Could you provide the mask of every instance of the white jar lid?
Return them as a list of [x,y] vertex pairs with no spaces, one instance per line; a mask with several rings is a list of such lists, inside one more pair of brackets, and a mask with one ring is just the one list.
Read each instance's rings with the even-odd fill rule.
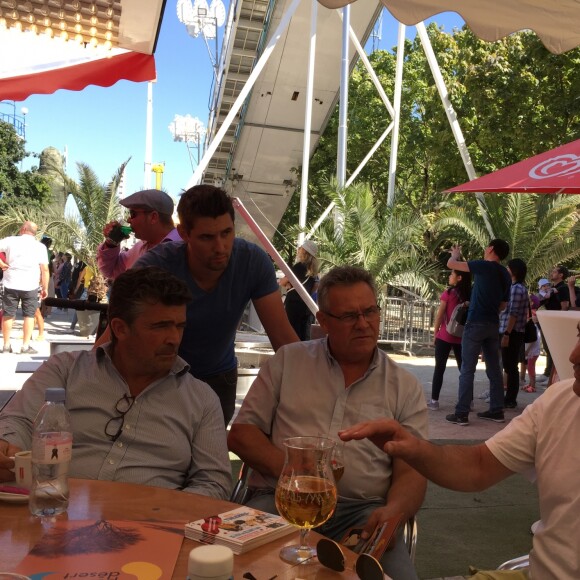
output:
[[195,548],[189,553],[188,573],[191,580],[205,579],[218,580],[226,580],[233,575],[233,553],[231,549],[225,546],[211,545]]

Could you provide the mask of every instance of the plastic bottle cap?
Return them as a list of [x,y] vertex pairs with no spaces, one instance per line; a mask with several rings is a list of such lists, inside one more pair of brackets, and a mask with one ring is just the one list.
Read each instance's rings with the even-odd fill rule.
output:
[[45,392],[45,401],[54,402],[64,402],[66,398],[65,389],[63,388],[47,388]]
[[199,580],[203,579],[214,580],[228,580],[233,574],[233,553],[230,548],[223,546],[212,545],[210,546],[204,546],[192,549],[189,555],[188,572],[190,580]]

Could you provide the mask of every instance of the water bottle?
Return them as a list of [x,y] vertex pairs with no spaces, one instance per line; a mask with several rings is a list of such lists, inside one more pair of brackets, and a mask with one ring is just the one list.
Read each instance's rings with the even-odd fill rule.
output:
[[53,516],[63,513],[67,510],[69,498],[69,491],[67,478],[72,452],[72,433],[69,414],[64,404],[65,400],[65,390],[61,388],[48,388],[45,393],[45,402],[34,421],[32,443],[32,483],[30,491],[29,505],[31,513],[36,516]]

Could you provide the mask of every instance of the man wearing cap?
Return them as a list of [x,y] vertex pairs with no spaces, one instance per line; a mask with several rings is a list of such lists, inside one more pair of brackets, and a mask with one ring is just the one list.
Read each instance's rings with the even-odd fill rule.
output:
[[105,241],[99,246],[97,255],[98,265],[101,272],[106,278],[113,279],[129,268],[145,253],[160,243],[168,241],[182,241],[173,222],[172,216],[174,209],[174,203],[171,197],[163,191],[152,189],[137,192],[120,201],[121,205],[129,209],[129,216],[128,221],[136,237],[140,240],[127,251],[121,251],[119,244],[109,237],[112,230],[119,225],[116,221],[106,224],[103,230]]
[[[314,316],[306,304],[292,285],[287,277],[283,277],[279,282],[280,286],[286,287],[286,296],[284,304],[287,316],[293,328],[301,340],[310,340],[310,326],[314,320]],[[302,284],[308,293],[312,296],[317,289],[318,283],[318,261],[316,257],[318,250],[317,244],[311,240],[305,240],[303,244],[298,248],[297,255],[297,261],[292,267],[292,271],[297,278]]]

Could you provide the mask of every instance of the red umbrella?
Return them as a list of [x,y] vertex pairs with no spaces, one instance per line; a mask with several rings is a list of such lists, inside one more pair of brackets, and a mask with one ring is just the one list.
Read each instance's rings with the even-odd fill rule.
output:
[[448,190],[446,192],[496,192],[515,193],[524,192],[548,194],[580,194],[580,139],[535,156]]

